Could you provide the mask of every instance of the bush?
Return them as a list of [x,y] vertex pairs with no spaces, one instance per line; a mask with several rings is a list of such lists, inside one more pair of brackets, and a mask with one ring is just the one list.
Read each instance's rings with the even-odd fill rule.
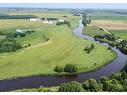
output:
[[80,83],[73,81],[74,82],[66,83],[62,83],[60,86],[59,90],[57,91],[62,92],[80,92],[84,91]]
[[63,67],[58,65],[58,67],[57,65],[54,69],[55,72],[63,72],[64,70],[64,68]]
[[59,22],[59,21],[55,24],[58,25],[62,25],[67,24],[65,25],[71,26],[70,22],[69,21]]
[[92,42],[91,47],[93,50],[95,46]]
[[77,72],[78,68],[77,69],[77,65],[73,64],[68,64],[64,67],[64,71],[67,72],[72,73]]
[[112,50],[112,48],[110,47],[106,48],[109,50]]
[[90,79],[86,81],[82,84],[82,86],[85,90],[94,92],[101,91],[102,91],[102,85],[97,83],[98,82],[94,79]]
[[0,52],[9,52],[16,51],[16,50],[21,48],[22,47],[21,44],[16,41],[17,40],[12,39],[8,38],[10,39],[5,38],[7,39],[2,39],[0,42]]
[[89,46],[86,46],[84,49],[85,52],[86,50],[88,54],[89,53],[93,50],[91,49],[94,49],[95,45],[93,43]]

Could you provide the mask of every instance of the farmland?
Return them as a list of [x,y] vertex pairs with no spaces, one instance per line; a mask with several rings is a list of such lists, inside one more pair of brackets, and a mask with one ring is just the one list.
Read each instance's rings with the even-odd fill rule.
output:
[[[0,73],[0,79],[6,79],[16,77],[20,77],[36,75],[55,75],[68,74],[66,73],[58,73],[54,71],[53,70],[56,65],[59,65],[64,66],[67,64],[76,64],[78,67],[78,73],[82,72],[86,72],[96,70],[112,61],[115,57],[116,57],[114,52],[112,52],[105,47],[95,44],[95,49],[89,54],[87,54],[84,50],[83,52],[84,47],[91,44],[92,42],[79,38],[76,36],[72,34],[72,29],[73,29],[78,26],[78,21],[80,18],[73,15],[67,12],[63,13],[59,12],[57,14],[52,12],[48,12],[46,13],[28,13],[26,14],[28,15],[36,15],[40,17],[54,17],[70,21],[71,25],[70,27],[66,25],[62,25],[58,26],[54,24],[45,24],[38,22],[30,22],[29,20],[23,19],[12,19],[1,19],[0,22],[0,32],[11,33],[16,32],[14,31],[18,28],[25,29],[32,29],[36,31],[36,32],[26,36],[27,37],[16,38],[16,40],[22,44],[32,44],[29,48],[31,49],[24,48],[20,49],[15,52],[3,53],[0,54]],[[43,35],[47,36],[48,37],[50,42],[48,44],[44,45],[38,45],[40,44],[47,43],[42,39]],[[24,13],[19,13],[21,15],[23,15],[27,13]],[[65,15],[68,17],[61,17]],[[16,14],[18,13],[9,13],[12,14]],[[31,47],[36,47],[34,48],[30,48]],[[96,63],[96,66],[93,65]]]
[[93,21],[93,22],[107,30],[112,33],[122,38],[123,39],[127,39],[126,37],[127,31],[127,19],[126,14],[127,16],[126,11],[121,11],[121,13],[118,9],[119,12],[113,12],[115,11],[107,12],[99,12],[93,13],[92,12],[91,17]]

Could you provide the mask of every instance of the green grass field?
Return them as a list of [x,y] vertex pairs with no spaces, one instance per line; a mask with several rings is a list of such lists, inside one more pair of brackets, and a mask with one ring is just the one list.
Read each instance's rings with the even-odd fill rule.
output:
[[127,30],[110,30],[110,32],[122,38],[123,39],[127,40]]
[[106,34],[106,32],[102,30],[99,29],[99,28],[92,24],[88,24],[86,28],[84,29],[83,34],[84,34],[94,37],[95,35]]
[[[12,53],[1,53],[0,56],[0,79],[4,79],[16,77],[30,76],[33,75],[51,75],[60,74],[53,71],[53,70],[56,65],[60,65],[63,66],[67,64],[77,64],[78,68],[78,73],[81,72],[86,72],[90,71],[95,70],[107,64],[111,61],[116,57],[114,53],[110,51],[105,47],[95,44],[95,49],[89,54],[87,54],[84,50],[83,52],[84,47],[91,44],[92,43],[88,41],[77,37],[72,34],[72,28],[78,26],[78,17],[73,17],[72,14],[67,14],[70,16],[65,20],[69,20],[71,23],[71,27],[69,27],[65,25],[58,26],[39,23],[36,23],[30,22],[26,20],[0,20],[0,26],[1,31],[6,30],[5,32],[14,32],[14,31],[17,27],[25,29],[27,28],[31,28],[36,30],[36,32],[24,38],[18,38],[17,40],[22,43],[31,43],[32,46],[37,45],[44,42],[42,41],[42,37],[43,35],[47,35],[50,39],[51,43],[48,44],[44,46],[39,46],[35,48],[27,49],[29,50],[22,49]],[[65,14],[61,14],[58,18]],[[97,63],[96,67],[93,63]],[[54,15],[53,13],[49,15],[46,16]],[[62,74],[67,74],[65,73],[59,73]]]

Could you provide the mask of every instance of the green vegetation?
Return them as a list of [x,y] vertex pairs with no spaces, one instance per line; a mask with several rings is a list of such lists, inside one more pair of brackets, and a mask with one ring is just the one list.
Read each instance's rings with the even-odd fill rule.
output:
[[80,83],[73,81],[69,83],[62,83],[59,88],[58,91],[61,92],[83,92],[83,89]]
[[88,54],[89,53],[93,50],[91,49],[94,49],[95,45],[93,43],[89,46],[86,46],[84,49],[85,52],[86,50]]
[[[1,53],[0,56],[0,73],[0,79],[5,79],[10,78],[27,76],[38,75],[56,75],[69,74],[68,72],[64,72],[60,73],[59,72],[55,72],[54,69],[56,66],[60,66],[64,67],[68,64],[76,64],[78,69],[76,73],[86,72],[95,70],[107,64],[113,60],[114,60],[116,56],[114,52],[109,51],[106,47],[101,46],[97,44],[93,44],[96,46],[95,47],[89,55],[83,51],[84,47],[87,46],[92,43],[86,40],[77,37],[72,34],[72,29],[78,26],[78,23],[79,17],[76,17],[72,15],[74,14],[64,13],[57,13],[59,14],[53,13],[28,13],[28,15],[36,15],[41,18],[46,17],[61,18],[65,15],[68,17],[64,18],[66,17],[63,18],[65,21],[69,21],[71,25],[71,28],[66,25],[60,25],[58,26],[54,24],[45,24],[38,22],[31,22],[28,20],[22,19],[16,19],[10,20],[5,19],[5,20],[1,19],[0,22],[0,32],[9,33],[15,33],[16,29],[19,28],[23,30],[33,30],[37,32],[31,33],[31,34],[24,37],[18,37],[14,39],[23,45],[28,45],[29,43],[29,47],[20,49],[15,52],[7,53]],[[45,42],[44,38],[49,38],[49,40]],[[22,14],[26,16],[26,13]],[[97,63],[96,65],[94,64]]]
[[55,24],[58,25],[65,25],[63,24],[70,26],[71,26],[69,21],[59,22],[59,21]]
[[101,84],[98,84],[96,80],[94,79],[88,79],[90,80],[86,80],[86,81],[82,83],[82,88],[83,86],[84,90],[94,92],[99,92],[103,90],[101,89],[103,89]]
[[54,68],[54,71],[57,72],[63,72],[74,73],[78,71],[77,65],[73,64],[67,64],[63,67],[64,66],[59,66],[59,65]]
[[0,19],[24,19],[37,18],[37,16],[31,15],[0,15]]
[[91,19],[86,15],[88,14],[83,14],[82,17],[83,17],[82,22],[83,25],[86,26],[88,26],[86,25],[91,23]]
[[64,70],[64,68],[63,67],[58,65],[58,67],[57,65],[54,69],[55,72],[63,72]]
[[92,24],[87,24],[87,28],[86,26],[83,32],[83,34],[84,34],[94,37],[95,35],[106,34],[106,32],[104,31]]
[[66,64],[64,68],[64,72],[74,73],[78,71],[77,65],[73,64]]
[[5,52],[12,52],[16,51],[16,50],[21,48],[22,47],[20,43],[19,43],[15,40],[10,38],[6,38],[1,40],[0,41],[0,53]]
[[110,30],[108,31],[118,36],[123,39],[127,40],[127,35],[126,37],[127,33],[127,30]]

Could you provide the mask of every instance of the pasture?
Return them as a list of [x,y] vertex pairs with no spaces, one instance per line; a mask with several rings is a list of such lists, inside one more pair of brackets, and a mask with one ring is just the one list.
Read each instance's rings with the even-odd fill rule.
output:
[[[55,13],[47,13],[47,15],[40,12],[39,16],[44,17],[52,17],[50,16],[62,18],[61,16],[66,15],[68,15],[68,17],[63,19],[65,19],[71,22],[71,27],[64,25],[59,26],[52,24],[53,25],[38,23],[40,22],[29,22],[29,20],[14,20],[16,19],[10,20],[0,20],[0,31],[5,32],[15,32],[16,27],[17,28],[26,29],[34,29],[36,32],[23,38],[17,38],[17,40],[23,44],[27,43],[31,43],[31,47],[46,42],[43,42],[42,37],[44,35],[48,36],[51,42],[52,43],[50,43],[46,45],[38,46],[35,48],[27,49],[26,51],[25,48],[19,50],[15,52],[9,53],[1,53],[0,56],[0,79],[6,79],[16,77],[21,77],[35,75],[55,75],[68,74],[66,73],[57,73],[53,71],[54,67],[57,65],[65,66],[67,64],[77,64],[78,68],[78,73],[81,72],[86,72],[90,71],[95,70],[107,64],[111,61],[116,57],[114,52],[112,52],[105,47],[95,44],[95,49],[89,54],[87,54],[84,50],[83,52],[84,47],[91,44],[92,43],[88,41],[80,38],[72,34],[72,29],[78,26],[78,20],[80,19],[79,17],[75,17],[71,14],[67,13],[68,14],[58,13],[58,15]],[[96,63],[96,66],[93,65]],[[24,51],[25,50],[25,52],[21,52]]]

